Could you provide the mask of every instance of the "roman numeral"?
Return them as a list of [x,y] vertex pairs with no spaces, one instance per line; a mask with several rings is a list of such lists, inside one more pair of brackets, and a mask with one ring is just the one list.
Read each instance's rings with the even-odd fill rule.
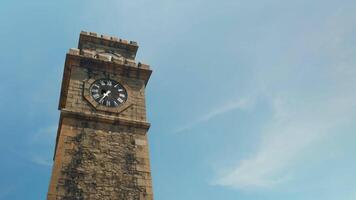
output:
[[93,97],[95,99],[97,99],[101,96],[98,94],[94,94]]
[[125,91],[123,89],[119,88],[118,91],[118,92]]
[[94,93],[98,93],[100,91],[97,89],[92,89],[93,94]]
[[104,100],[103,98],[98,101],[100,102],[98,103],[103,104]]
[[100,87],[100,86],[96,84],[94,84],[93,87],[101,88]]
[[107,81],[107,85],[110,86],[112,86],[112,82],[111,81]]
[[106,106],[110,106],[111,105],[110,101],[106,101]]
[[123,103],[125,101],[119,97],[117,100],[121,103]]
[[119,93],[119,96],[125,98],[126,97],[125,94],[121,93]]
[[106,85],[104,81],[101,80],[100,83],[101,85],[105,86]]
[[118,104],[115,100],[114,102],[114,105],[117,106],[118,106]]

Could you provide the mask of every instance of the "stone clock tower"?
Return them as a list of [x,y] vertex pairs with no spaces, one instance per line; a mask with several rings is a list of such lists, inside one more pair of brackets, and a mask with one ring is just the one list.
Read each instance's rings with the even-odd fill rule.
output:
[[60,117],[55,149],[53,169],[47,199],[52,200],[153,200],[147,136],[147,132],[150,126],[146,119],[145,98],[145,87],[152,72],[147,64],[135,63],[135,57],[138,47],[137,43],[113,37],[82,31],[80,35],[78,49],[70,49],[66,57],[59,105]]

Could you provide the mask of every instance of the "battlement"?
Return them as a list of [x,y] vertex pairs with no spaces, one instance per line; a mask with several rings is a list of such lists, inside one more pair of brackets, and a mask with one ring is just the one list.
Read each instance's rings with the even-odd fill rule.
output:
[[114,53],[126,58],[134,60],[138,49],[138,44],[134,41],[130,41],[113,36],[110,36],[98,34],[93,32],[81,31],[79,41],[78,48],[82,50],[84,49],[104,53]]
[[88,58],[99,60],[107,62],[111,62],[120,65],[145,69],[150,70],[150,65],[146,64],[140,62],[136,63],[135,60],[127,58],[115,53],[99,52],[95,50],[84,49],[70,48],[68,52],[68,54],[85,57]]

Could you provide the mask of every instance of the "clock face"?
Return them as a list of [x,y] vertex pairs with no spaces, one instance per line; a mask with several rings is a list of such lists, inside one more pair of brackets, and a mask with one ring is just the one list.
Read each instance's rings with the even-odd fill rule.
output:
[[109,107],[117,107],[122,104],[127,100],[127,92],[125,88],[120,84],[117,82],[113,80],[107,79],[100,79],[98,80],[97,80],[91,85],[90,89],[90,93],[94,100],[100,104]]

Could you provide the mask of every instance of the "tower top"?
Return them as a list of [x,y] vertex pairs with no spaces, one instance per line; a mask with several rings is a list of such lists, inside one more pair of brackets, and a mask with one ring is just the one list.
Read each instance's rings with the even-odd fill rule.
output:
[[94,32],[81,31],[78,46],[79,49],[83,49],[94,50],[98,52],[107,53],[112,53],[117,54],[125,58],[134,60],[138,49],[138,44],[134,41],[130,41],[113,36],[110,36],[98,34]]

